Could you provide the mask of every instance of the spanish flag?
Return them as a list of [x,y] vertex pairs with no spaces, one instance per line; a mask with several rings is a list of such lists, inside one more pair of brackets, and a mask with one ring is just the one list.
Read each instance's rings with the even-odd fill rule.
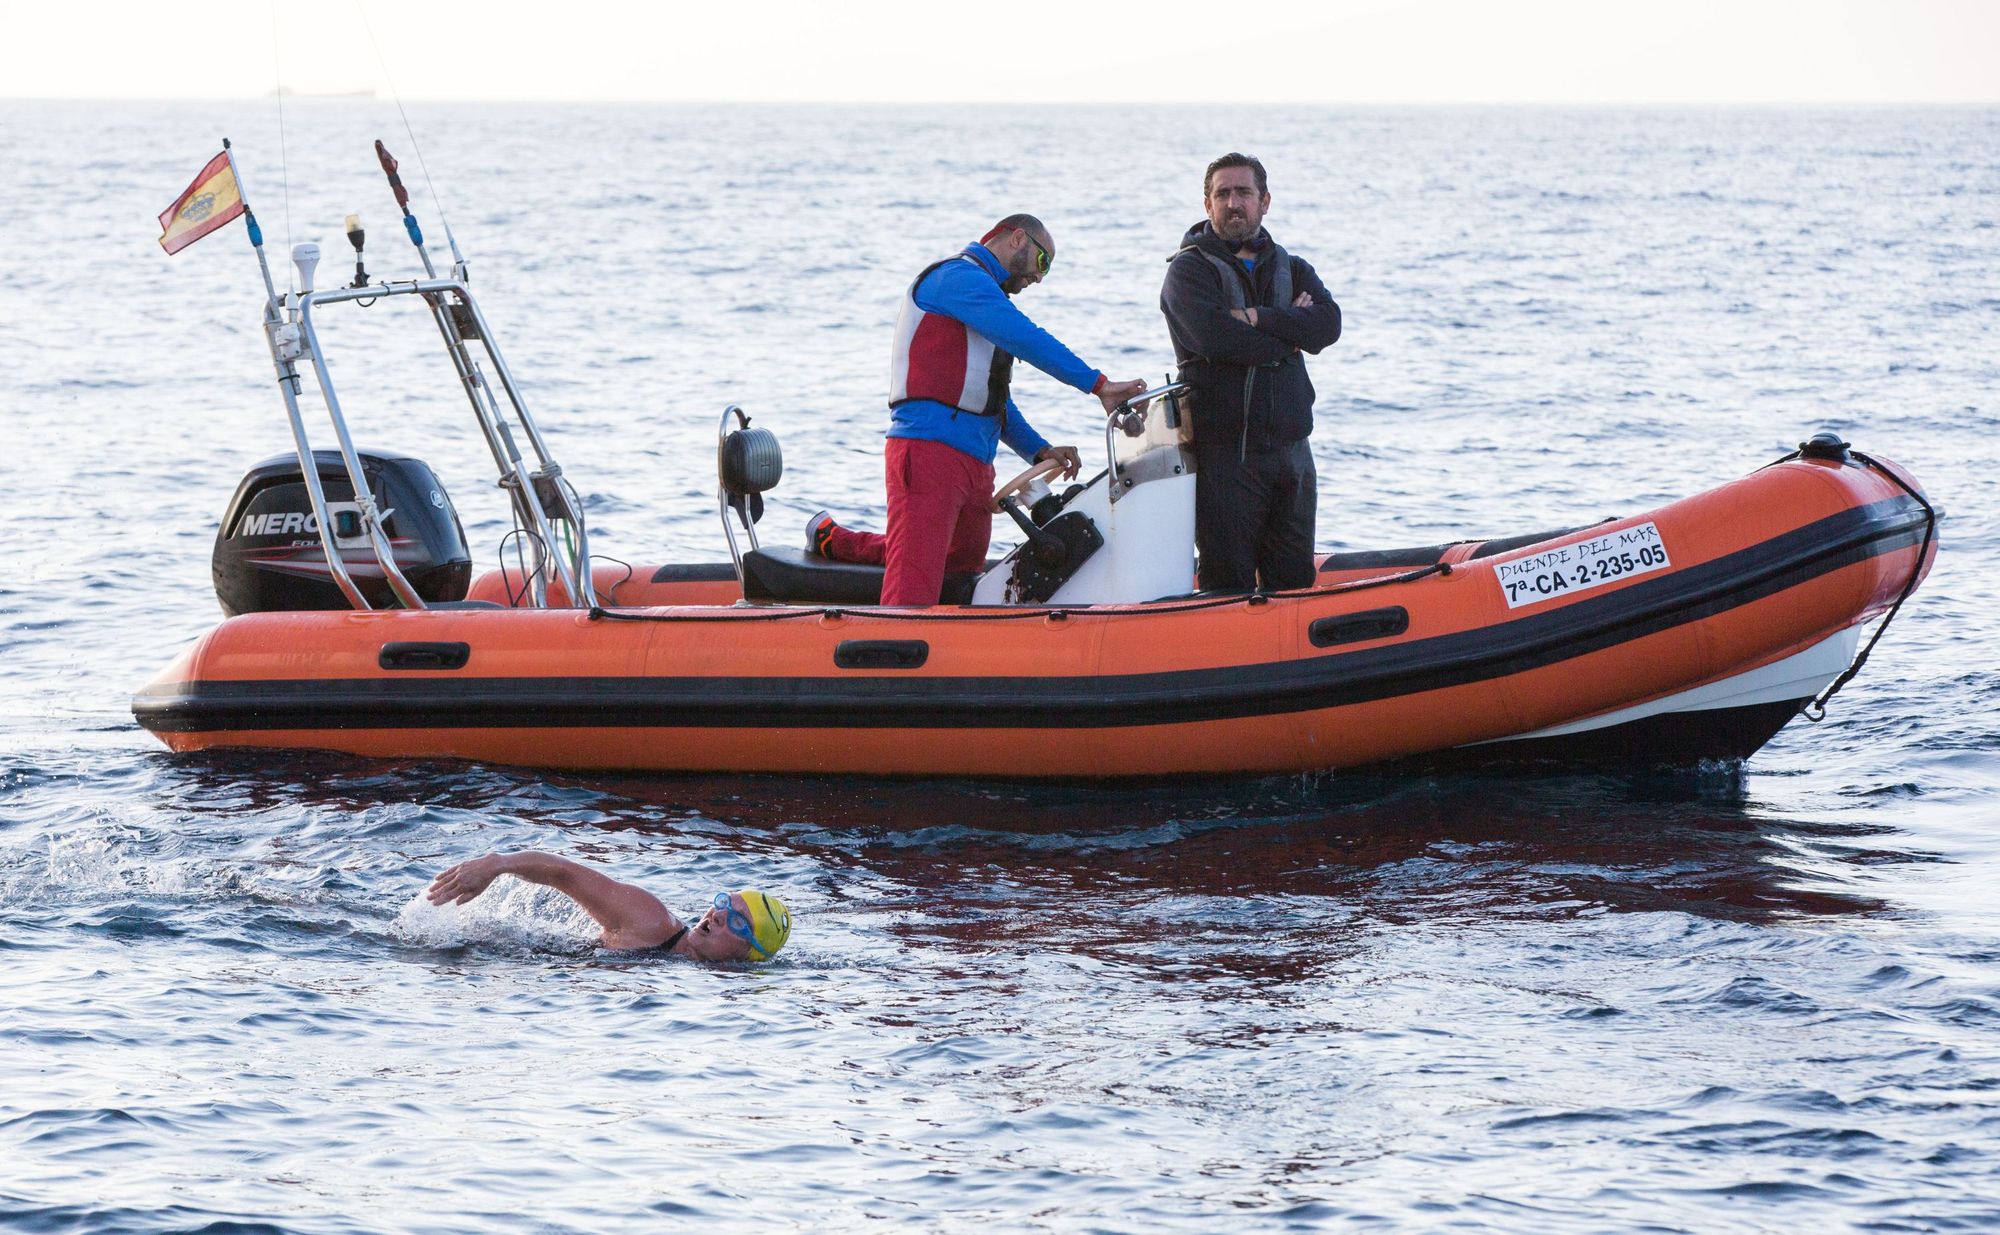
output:
[[163,231],[158,241],[169,255],[177,252],[243,214],[246,209],[226,150],[211,159],[188,187],[158,219]]

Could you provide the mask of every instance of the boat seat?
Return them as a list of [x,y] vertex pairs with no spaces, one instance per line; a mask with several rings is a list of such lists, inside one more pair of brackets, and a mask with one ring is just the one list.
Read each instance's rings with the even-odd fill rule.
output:
[[[885,568],[835,561],[801,549],[774,546],[752,550],[742,556],[744,597],[753,602],[802,604],[879,605]],[[979,577],[978,573],[946,574],[940,603],[956,605],[969,603]]]

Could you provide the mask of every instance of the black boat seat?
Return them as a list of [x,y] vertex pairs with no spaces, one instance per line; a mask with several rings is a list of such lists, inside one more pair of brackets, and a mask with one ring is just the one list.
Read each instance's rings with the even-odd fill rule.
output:
[[[884,568],[836,561],[797,548],[770,547],[752,550],[742,556],[744,597],[751,602],[800,604],[879,605]],[[940,603],[956,605],[969,603],[979,574],[946,574]]]

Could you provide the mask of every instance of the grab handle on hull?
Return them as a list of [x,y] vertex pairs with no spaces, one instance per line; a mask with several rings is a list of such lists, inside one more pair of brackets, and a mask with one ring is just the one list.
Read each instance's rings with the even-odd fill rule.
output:
[[1326,647],[1400,635],[1409,629],[1409,613],[1401,605],[1384,608],[1319,619],[1311,623],[1308,634],[1313,647]]
[[836,667],[852,669],[913,669],[922,667],[928,660],[928,643],[921,640],[845,640],[837,645],[834,656]]
[[464,642],[391,642],[383,645],[379,653],[378,666],[384,670],[455,670],[463,668],[469,662],[470,646]]

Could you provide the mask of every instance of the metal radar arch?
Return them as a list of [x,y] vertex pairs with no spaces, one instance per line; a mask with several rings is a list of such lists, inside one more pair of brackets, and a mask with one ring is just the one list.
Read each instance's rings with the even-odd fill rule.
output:
[[362,262],[363,231],[358,216],[348,215],[346,232],[354,249],[356,276],[346,287],[315,289],[314,276],[321,253],[311,241],[292,246],[298,291],[276,292],[259,235],[252,236],[267,290],[263,324],[285,404],[305,486],[331,578],[354,609],[372,609],[339,550],[300,405],[304,384],[301,365],[311,367],[353,491],[360,531],[398,605],[412,610],[429,607],[398,565],[381,510],[369,486],[330,375],[315,313],[329,305],[408,297],[418,298],[429,312],[496,465],[499,487],[508,494],[521,563],[522,602],[535,607],[592,607],[598,602],[591,584],[589,536],[582,503],[544,439],[468,285],[466,263],[454,244],[451,276],[439,278],[393,156],[378,139],[375,150],[425,274],[423,279],[370,281]]

